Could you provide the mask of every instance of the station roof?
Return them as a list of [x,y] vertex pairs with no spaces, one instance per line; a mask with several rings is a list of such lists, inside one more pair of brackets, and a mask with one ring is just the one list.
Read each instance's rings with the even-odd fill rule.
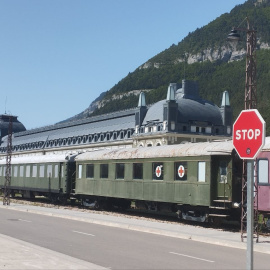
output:
[[[178,104],[178,118],[180,123],[189,122],[208,122],[214,125],[222,125],[222,118],[219,107],[210,102],[200,99],[193,99],[181,97],[175,100]],[[150,107],[146,114],[145,119],[144,117],[143,125],[145,125],[153,120],[163,122],[163,106],[168,101],[162,100]]]

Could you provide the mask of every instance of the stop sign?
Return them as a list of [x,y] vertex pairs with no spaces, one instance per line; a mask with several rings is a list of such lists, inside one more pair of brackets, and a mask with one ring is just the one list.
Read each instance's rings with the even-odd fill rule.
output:
[[263,146],[265,139],[265,122],[260,113],[255,108],[251,110],[243,110],[238,117],[235,122],[233,126],[233,144],[240,158],[245,159],[255,159],[257,155]]

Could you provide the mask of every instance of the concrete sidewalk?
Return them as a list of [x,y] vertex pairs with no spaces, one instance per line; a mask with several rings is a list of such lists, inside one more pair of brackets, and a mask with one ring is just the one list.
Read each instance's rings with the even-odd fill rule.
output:
[[[30,205],[17,204],[11,203],[11,206],[0,206],[2,208],[19,211],[25,211],[33,213],[51,216],[68,219],[77,220],[90,223],[144,232],[185,239],[236,248],[246,249],[247,245],[245,242],[241,242],[241,238],[240,233],[236,233],[220,230],[189,225],[178,223],[165,223],[144,219],[138,219],[134,217],[125,217],[114,214],[102,214],[98,212],[91,212],[80,209],[74,210],[59,208],[49,208]],[[46,269],[105,269],[98,266],[87,263],[59,253],[50,251],[39,247],[34,247],[21,241],[0,235],[0,241],[6,241],[5,244],[0,246],[0,250],[2,254],[6,254],[7,258],[14,258],[14,261],[21,262],[23,267],[11,265],[4,266],[4,258],[0,256],[0,269],[34,269],[33,267],[41,269],[45,269],[43,264],[45,257],[48,258],[48,253],[51,257],[49,267],[47,258],[46,260]],[[270,237],[259,236],[259,243],[254,242],[254,251],[270,254]],[[29,248],[33,248],[34,255],[29,268],[29,259],[25,254],[23,246]],[[11,254],[11,250],[16,250],[16,253]],[[28,254],[33,252],[25,252]],[[2,250],[5,245],[5,250]],[[9,262],[13,260],[6,260]]]
[[38,269],[81,269],[98,270],[107,269],[100,266],[81,260],[44,248],[35,245],[4,235],[0,234],[0,269]]

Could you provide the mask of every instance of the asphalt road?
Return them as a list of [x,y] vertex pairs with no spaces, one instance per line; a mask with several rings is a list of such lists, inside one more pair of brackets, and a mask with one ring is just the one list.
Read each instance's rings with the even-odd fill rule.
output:
[[[5,209],[0,209],[0,233],[55,251],[111,269],[202,269],[246,269],[246,250],[230,248],[188,240],[181,239],[116,228],[60,218],[40,215],[36,214]],[[254,252],[254,269],[269,269],[269,254],[266,254]]]

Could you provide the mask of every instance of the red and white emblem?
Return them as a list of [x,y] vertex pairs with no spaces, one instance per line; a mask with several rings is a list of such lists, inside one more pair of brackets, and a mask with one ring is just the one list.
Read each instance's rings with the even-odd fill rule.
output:
[[157,166],[155,172],[157,177],[160,177],[162,172],[161,167],[162,166]]
[[183,178],[185,174],[185,169],[183,165],[180,165],[178,168],[178,176],[181,178]]

